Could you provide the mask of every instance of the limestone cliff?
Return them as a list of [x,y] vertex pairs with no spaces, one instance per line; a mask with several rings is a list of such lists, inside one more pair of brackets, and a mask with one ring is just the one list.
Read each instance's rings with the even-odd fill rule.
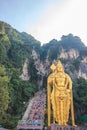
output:
[[71,49],[68,51],[67,51],[64,49],[63,48],[59,56],[57,57],[66,59],[70,60],[68,59],[76,59],[79,55],[79,51],[75,49]]
[[39,56],[35,50],[32,51],[32,55],[35,62],[36,69],[38,70],[38,75],[45,76],[46,76],[50,73],[50,69],[49,68],[52,62],[58,62],[57,61],[57,60],[62,58],[64,60],[63,64],[66,72],[70,74],[71,76],[72,77],[77,78],[82,77],[86,79],[87,79],[87,59],[86,55],[85,57],[82,57],[82,59],[78,60],[80,56],[79,51],[74,49],[69,49],[71,50],[67,51],[63,49],[62,49],[61,53],[58,55],[57,59],[52,61],[51,63],[48,58],[48,54],[44,62],[40,60]]
[[20,76],[21,79],[24,80],[29,80],[30,78],[28,74],[28,59],[26,59],[23,66],[23,71],[21,75]]

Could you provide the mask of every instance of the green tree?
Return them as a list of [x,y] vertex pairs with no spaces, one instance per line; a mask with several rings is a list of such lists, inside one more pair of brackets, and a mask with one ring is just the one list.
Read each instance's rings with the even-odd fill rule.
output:
[[75,115],[76,118],[78,123],[81,123],[81,117],[87,115],[87,81],[85,79],[81,78],[77,79],[76,78],[73,82],[73,93],[74,101]]
[[36,83],[36,82],[38,78],[37,72],[38,72],[35,66],[34,61],[31,57],[30,62],[28,68],[29,72],[31,77],[30,76],[30,81]]
[[10,71],[12,71],[10,77],[11,75],[9,86],[10,103],[9,104],[9,111],[11,115],[18,115],[22,114],[22,113],[24,110],[25,105],[24,102],[27,102],[31,96],[35,95],[34,94],[37,90],[37,88],[35,84],[33,83],[28,82],[30,81],[22,81],[19,77],[19,71],[16,69],[14,68]]
[[0,34],[4,34],[5,32],[4,26],[4,22],[0,22]]
[[0,117],[1,119],[3,115],[6,110],[7,110],[9,102],[9,96],[8,87],[8,83],[9,81],[8,76],[6,76],[5,68],[4,67],[0,67]]
[[0,42],[0,63],[2,64],[6,59],[6,50],[3,44]]

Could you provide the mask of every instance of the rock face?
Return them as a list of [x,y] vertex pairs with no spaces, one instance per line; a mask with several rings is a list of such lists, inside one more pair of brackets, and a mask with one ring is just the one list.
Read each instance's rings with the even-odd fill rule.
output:
[[44,76],[47,76],[48,75],[50,70],[49,71],[50,62],[49,62],[47,57],[44,63],[42,60],[41,62],[40,58],[40,54],[39,56],[35,50],[32,50],[32,55],[36,69],[37,69],[37,73],[38,77],[39,77],[37,83],[39,89],[43,84],[43,80]]
[[78,50],[72,49],[71,49],[68,51],[67,51],[63,49],[62,48],[61,54],[60,52],[59,58],[70,59],[76,59],[79,55],[79,54]]
[[38,70],[37,74],[43,76],[48,75],[49,71],[48,73],[48,68],[50,65],[50,63],[48,59],[46,57],[46,60],[44,62],[40,60],[40,58],[38,57],[40,57],[34,49],[32,52],[32,56],[34,60],[34,64],[35,64],[37,70]]
[[[83,57],[80,61],[79,64],[77,61],[80,55],[78,50],[72,49],[70,49],[67,53],[63,48],[63,51],[61,51],[60,55],[58,55],[57,59],[63,58],[63,59],[67,61],[64,63],[63,62],[65,70],[71,75],[71,77],[77,78],[81,77],[87,79],[87,57]],[[32,54],[33,56],[34,61],[35,59],[35,64],[37,70],[38,70],[37,74],[38,72],[38,75],[44,76],[48,76],[48,75],[50,72],[50,67],[51,63],[47,57],[49,56],[46,57],[46,58],[44,62],[43,62],[40,60],[38,55],[37,52],[36,53],[34,49]],[[76,64],[77,68],[76,69],[74,64]],[[56,60],[52,62],[57,62],[58,60]]]
[[[83,56],[79,63],[77,62],[80,55],[78,50],[72,49],[71,49],[68,51],[67,51],[63,49],[62,50],[60,54],[61,55],[58,55],[57,59],[63,58],[65,61],[65,63],[63,63],[65,70],[65,71],[69,73],[72,78],[77,78],[81,77],[85,79],[87,79],[87,59],[86,55],[84,58]],[[42,86],[43,82],[43,77],[45,76],[47,77],[49,75],[50,71],[50,66],[52,63],[49,61],[48,56],[48,54],[45,60],[43,61],[40,60],[40,56],[33,48],[32,53],[32,57],[34,61],[34,64],[37,70],[37,74],[39,78],[38,79],[37,83],[39,87]],[[28,74],[28,59],[26,59],[26,60],[23,67],[23,72],[21,76],[19,77],[23,80],[29,80],[30,78],[30,76]],[[55,63],[59,60],[53,60],[53,64],[55,62]]]
[[87,79],[87,62],[85,63],[83,59],[83,62],[80,63],[79,71],[78,72],[78,76],[77,74],[78,78],[80,77],[84,77],[82,78]]
[[23,68],[23,72],[20,76],[21,79],[24,80],[29,80],[30,78],[28,74],[28,59],[26,59],[26,61],[24,63]]

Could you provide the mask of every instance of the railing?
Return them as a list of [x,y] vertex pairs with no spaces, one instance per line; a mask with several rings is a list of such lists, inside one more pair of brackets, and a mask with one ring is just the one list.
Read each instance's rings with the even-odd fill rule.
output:
[[87,126],[79,126],[73,127],[75,126],[68,126],[70,125],[66,126],[60,126],[57,124],[52,124],[49,128],[48,126],[48,130],[87,130]]

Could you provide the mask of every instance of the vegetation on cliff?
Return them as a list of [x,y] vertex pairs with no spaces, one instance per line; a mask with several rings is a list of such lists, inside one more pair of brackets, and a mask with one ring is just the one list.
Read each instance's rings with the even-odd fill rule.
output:
[[[70,63],[69,69],[73,72],[75,70],[79,70],[79,68],[80,62],[83,57],[83,56],[87,56],[87,49],[79,37],[70,34],[66,36],[62,36],[61,40],[59,41],[55,39],[54,39],[48,43],[41,46],[41,43],[35,39],[35,38],[28,34],[24,32],[21,33],[14,29],[9,25],[7,23],[1,22],[0,23],[0,111],[2,114],[3,112],[1,120],[0,118],[0,123],[9,128],[14,128],[17,124],[17,122],[22,116],[29,98],[33,96],[36,91],[38,90],[37,81],[39,79],[43,79],[45,85],[42,86],[46,86],[46,81],[47,75],[42,78],[41,75],[38,75],[38,71],[35,65],[35,62],[32,56],[32,50],[34,49],[37,53],[42,63],[45,64],[46,59],[48,59],[50,64],[51,63],[55,60],[61,59],[60,60],[64,63]],[[76,123],[82,123],[81,119],[83,115],[87,115],[87,109],[86,111],[87,105],[87,94],[86,96],[87,90],[87,82],[85,79],[79,78],[81,79],[73,79],[73,85],[74,97],[75,109],[76,117],[79,122]],[[70,59],[58,58],[58,57],[62,51],[62,49],[65,49],[67,53],[72,48],[79,51],[79,57],[75,59],[71,60]],[[30,80],[28,81],[24,81],[19,78],[22,72],[22,70],[26,57],[29,61],[28,68],[28,72],[30,76]],[[3,90],[3,95],[2,93]]]

